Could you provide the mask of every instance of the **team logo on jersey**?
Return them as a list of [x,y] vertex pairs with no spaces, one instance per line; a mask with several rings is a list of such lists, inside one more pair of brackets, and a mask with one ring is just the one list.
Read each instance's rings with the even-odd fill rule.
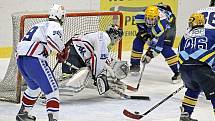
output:
[[60,39],[62,37],[62,33],[58,30],[59,31],[53,31],[53,35],[57,35],[55,34],[59,35]]
[[75,46],[77,46],[80,53],[81,54],[84,56],[84,54],[86,51],[84,47],[77,45]]

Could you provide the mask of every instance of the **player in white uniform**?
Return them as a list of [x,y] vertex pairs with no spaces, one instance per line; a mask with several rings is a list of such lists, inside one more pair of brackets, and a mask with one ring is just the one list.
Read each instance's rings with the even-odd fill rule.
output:
[[[106,67],[112,62],[109,51],[109,47],[114,45],[116,43],[121,40],[123,33],[122,29],[117,25],[110,25],[106,31],[107,32],[100,31],[83,35],[81,35],[72,38],[72,44],[70,48],[70,52],[68,60],[62,66],[62,71],[63,73],[72,74],[76,73],[77,69],[78,68],[87,67],[89,67],[92,74],[92,77],[95,82],[94,85],[98,86],[102,85],[102,87],[98,87],[99,90],[98,90],[100,94],[102,94],[108,90],[109,86],[107,80]],[[125,73],[127,69],[128,70],[128,66],[126,69],[126,64],[121,66],[125,66]],[[70,65],[77,67],[77,68],[72,68]],[[115,75],[111,75],[113,76],[117,75],[116,74],[116,72]]]
[[66,60],[68,56],[68,47],[66,47],[62,41],[63,30],[62,26],[65,16],[65,12],[64,7],[60,5],[54,4],[51,8],[49,14],[49,21],[39,23],[34,25],[27,33],[17,45],[17,62],[18,68],[27,84],[27,88],[24,93],[22,99],[22,104],[20,109],[16,117],[16,121],[36,121],[36,116],[30,116],[29,113],[35,104],[39,94],[43,92],[47,98],[46,107],[48,114],[49,121],[58,121],[59,103],[59,92],[58,85],[51,69],[48,65],[47,58],[53,49],[58,52],[57,57],[60,62],[62,62]]

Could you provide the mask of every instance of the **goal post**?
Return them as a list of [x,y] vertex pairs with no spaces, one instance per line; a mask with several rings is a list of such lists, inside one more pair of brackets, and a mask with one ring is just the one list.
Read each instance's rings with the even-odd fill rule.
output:
[[[42,14],[36,13],[20,13],[18,14],[13,14],[12,16],[13,28],[13,50],[8,68],[3,80],[0,80],[0,100],[18,103],[20,102],[21,93],[23,80],[21,75],[18,71],[16,64],[16,59],[15,55],[16,45],[33,25],[40,22],[47,21],[48,19],[48,14],[40,13]],[[111,12],[109,11],[101,12],[96,11],[98,12],[70,12],[66,13],[66,16],[65,21],[63,25],[64,32],[63,41],[65,43],[73,36],[79,34],[85,34],[94,32],[99,31],[105,31],[107,27],[111,24],[117,24],[121,26],[123,29],[123,16],[122,12]],[[121,59],[122,51],[122,41],[120,41],[117,45],[112,48],[110,52],[112,57],[115,58]],[[49,57],[49,66],[54,69],[54,66],[57,62],[55,55],[56,54],[51,54]],[[61,68],[61,63],[55,70],[54,74],[57,79],[61,76],[62,73]]]

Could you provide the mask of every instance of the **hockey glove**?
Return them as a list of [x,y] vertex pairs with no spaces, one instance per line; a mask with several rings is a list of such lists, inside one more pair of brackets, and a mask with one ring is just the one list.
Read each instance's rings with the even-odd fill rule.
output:
[[156,50],[149,49],[146,53],[142,58],[143,59],[141,59],[143,63],[146,62],[144,63],[149,63],[151,60],[153,58],[159,54],[159,52],[154,51]]
[[57,60],[61,63],[65,61],[65,59],[66,61],[69,55],[69,46],[68,46],[64,48],[62,52],[57,53]]

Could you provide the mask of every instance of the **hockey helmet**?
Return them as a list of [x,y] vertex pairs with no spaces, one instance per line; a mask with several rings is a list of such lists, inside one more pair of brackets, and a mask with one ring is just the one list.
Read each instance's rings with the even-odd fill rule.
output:
[[115,24],[111,24],[111,25],[107,27],[106,32],[109,36],[111,40],[111,44],[114,44],[122,39],[123,33],[123,31],[119,26]]
[[49,19],[60,21],[58,22],[62,25],[64,21],[66,11],[65,10],[63,6],[62,5],[54,4],[53,5],[50,9],[49,14]]
[[157,23],[159,19],[159,12],[158,7],[154,6],[150,6],[146,8],[145,13],[145,21],[147,26],[150,27],[155,26]]
[[194,13],[190,16],[189,21],[188,23],[190,28],[201,26],[204,26],[205,24],[205,19],[203,14],[199,13]]

